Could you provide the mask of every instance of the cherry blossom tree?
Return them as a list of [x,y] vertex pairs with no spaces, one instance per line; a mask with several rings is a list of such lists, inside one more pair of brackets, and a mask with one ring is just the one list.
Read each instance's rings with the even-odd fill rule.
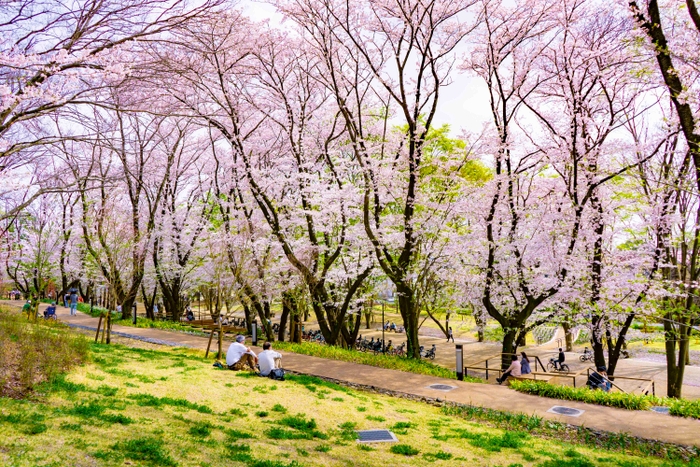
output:
[[[446,2],[440,1],[407,2],[395,0],[347,2],[328,0],[277,1],[280,10],[298,25],[301,34],[318,57],[319,77],[332,95],[343,119],[355,160],[362,171],[363,223],[380,268],[396,286],[400,310],[407,335],[407,356],[419,358],[418,330],[420,310],[416,295],[417,264],[425,237],[419,208],[426,137],[433,125],[441,89],[449,83],[457,47],[473,28],[473,23],[466,20],[475,2],[470,0]],[[402,128],[402,134],[389,135],[391,119]],[[426,213],[428,218],[440,211],[441,206]]]

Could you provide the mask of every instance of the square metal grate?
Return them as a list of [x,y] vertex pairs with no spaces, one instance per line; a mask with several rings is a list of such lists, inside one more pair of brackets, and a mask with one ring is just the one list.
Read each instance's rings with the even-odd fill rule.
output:
[[577,409],[568,407],[560,406],[555,406],[551,408],[546,412],[567,416],[578,417],[584,413],[584,411]]
[[357,442],[363,443],[384,442],[399,442],[395,435],[391,431],[384,429],[375,429],[373,430],[367,430],[357,431],[358,435]]
[[443,391],[449,391],[457,388],[454,386],[442,384],[434,384],[427,387],[431,389]]

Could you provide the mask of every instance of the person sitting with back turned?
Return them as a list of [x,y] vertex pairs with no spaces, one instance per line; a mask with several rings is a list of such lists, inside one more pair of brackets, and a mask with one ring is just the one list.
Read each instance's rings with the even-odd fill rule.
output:
[[282,355],[279,353],[271,349],[271,343],[267,341],[263,344],[263,351],[258,355],[258,359],[260,371],[260,376],[269,376],[270,372],[275,368],[279,368],[279,362],[281,361]]
[[508,368],[503,374],[500,378],[496,378],[499,385],[503,383],[509,376],[514,376],[518,377],[521,376],[521,365],[516,355],[513,355],[511,364]]
[[258,362],[257,356],[255,354],[250,348],[244,345],[245,337],[241,335],[236,336],[235,342],[231,344],[227,352],[226,359],[226,363],[229,369],[236,371],[243,370],[247,366],[253,371],[257,371],[255,366]]

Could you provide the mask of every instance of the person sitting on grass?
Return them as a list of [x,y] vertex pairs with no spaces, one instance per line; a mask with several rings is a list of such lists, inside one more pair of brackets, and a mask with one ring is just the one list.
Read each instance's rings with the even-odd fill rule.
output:
[[227,352],[226,359],[226,364],[230,370],[238,371],[245,369],[246,365],[251,371],[256,371],[256,364],[258,363],[258,359],[255,353],[248,347],[244,346],[245,338],[243,335],[237,335],[235,341],[235,342],[231,344]]
[[263,351],[258,355],[258,359],[260,371],[260,376],[269,376],[272,369],[279,368],[282,356],[281,354],[271,349],[271,343],[267,341],[263,345]]
[[503,374],[500,378],[496,378],[499,385],[503,383],[509,376],[513,376],[517,377],[521,376],[521,365],[518,360],[517,355],[513,355],[511,364],[508,368]]
[[29,313],[29,311],[31,307],[31,300],[27,300],[27,302],[23,305],[22,310],[23,313]]

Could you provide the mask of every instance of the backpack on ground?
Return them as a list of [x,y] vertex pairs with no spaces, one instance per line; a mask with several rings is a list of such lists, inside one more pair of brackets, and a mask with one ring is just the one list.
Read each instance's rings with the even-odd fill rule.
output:
[[285,379],[285,371],[280,368],[276,368],[271,370],[268,376],[272,379],[275,380],[284,381]]

